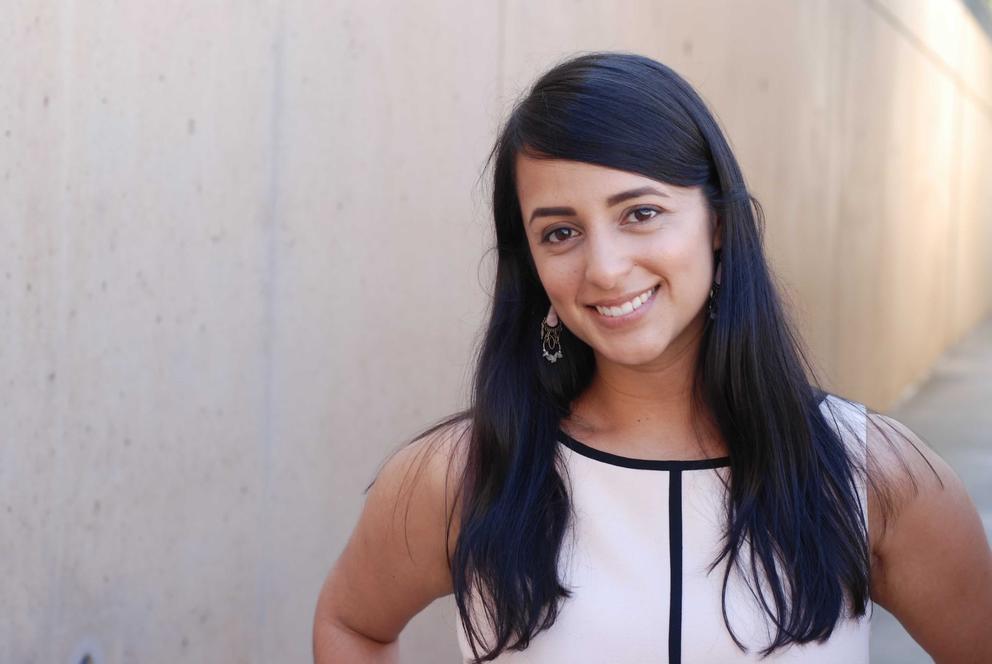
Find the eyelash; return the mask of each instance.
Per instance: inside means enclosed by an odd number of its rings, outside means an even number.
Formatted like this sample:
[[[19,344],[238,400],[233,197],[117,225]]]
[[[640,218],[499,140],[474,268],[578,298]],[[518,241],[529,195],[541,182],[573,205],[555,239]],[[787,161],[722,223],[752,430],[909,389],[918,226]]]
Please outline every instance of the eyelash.
[[[567,230],[572,231],[573,229],[566,227],[561,227],[550,231],[543,236],[541,242],[545,244],[560,244],[571,238],[566,238],[562,240],[555,242],[550,241],[550,239],[556,232]],[[662,213],[660,209],[648,206],[643,206],[632,209],[630,213],[639,212],[645,210],[650,210],[656,213],[647,219],[635,222],[637,224],[646,223],[654,219]]]

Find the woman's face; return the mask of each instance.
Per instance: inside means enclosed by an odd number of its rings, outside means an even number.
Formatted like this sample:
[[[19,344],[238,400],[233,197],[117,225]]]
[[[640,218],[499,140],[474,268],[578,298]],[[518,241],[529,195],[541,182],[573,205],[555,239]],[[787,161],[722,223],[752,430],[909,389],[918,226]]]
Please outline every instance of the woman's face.
[[[678,187],[636,174],[576,161],[534,159],[519,153],[516,159],[516,185],[529,246],[543,286],[562,323],[600,356],[624,365],[641,365],[679,355],[699,336],[707,315],[706,305],[715,270],[713,251],[720,247],[718,222],[699,187]],[[597,309],[596,304],[617,308]]]

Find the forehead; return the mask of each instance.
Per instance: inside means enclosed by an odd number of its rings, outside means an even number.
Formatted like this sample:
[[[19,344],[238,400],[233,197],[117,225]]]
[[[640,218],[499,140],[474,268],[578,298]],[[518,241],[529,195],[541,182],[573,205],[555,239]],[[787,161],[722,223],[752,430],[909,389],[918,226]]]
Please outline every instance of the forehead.
[[[521,203],[529,207],[560,204],[602,204],[607,197],[620,191],[650,185],[672,196],[678,196],[683,188],[656,180],[639,174],[584,162],[556,159],[539,159],[519,153],[515,158],[517,193]]]

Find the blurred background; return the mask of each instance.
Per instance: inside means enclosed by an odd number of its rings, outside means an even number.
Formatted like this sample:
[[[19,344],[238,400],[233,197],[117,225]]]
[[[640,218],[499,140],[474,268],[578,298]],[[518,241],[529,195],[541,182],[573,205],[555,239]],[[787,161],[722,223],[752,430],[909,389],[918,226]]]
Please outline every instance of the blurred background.
[[[0,243],[2,298],[0,492],[0,663],[311,662],[311,628],[317,593],[357,519],[368,483],[385,457],[415,432],[464,404],[494,268],[488,191],[481,169],[501,121],[536,76],[566,57],[588,50],[633,50],[671,65],[699,90],[724,127],[767,218],[766,246],[791,309],[830,390],[901,417],[961,472],[989,527],[992,508],[992,152],[992,24],[985,0],[576,1],[177,0],[170,2],[5,0],[0,11]],[[400,638],[404,662],[458,662],[454,601],[449,595],[416,616]],[[880,610],[873,624],[873,662],[929,662],[900,626]]]

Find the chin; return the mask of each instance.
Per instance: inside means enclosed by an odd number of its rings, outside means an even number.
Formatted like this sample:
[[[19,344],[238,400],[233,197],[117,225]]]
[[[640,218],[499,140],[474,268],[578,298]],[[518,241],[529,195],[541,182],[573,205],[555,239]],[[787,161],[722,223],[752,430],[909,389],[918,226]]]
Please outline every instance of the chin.
[[[665,347],[659,348],[646,348],[634,350],[629,349],[615,353],[600,353],[604,358],[613,363],[625,366],[639,366],[648,364],[658,359],[664,353]]]

